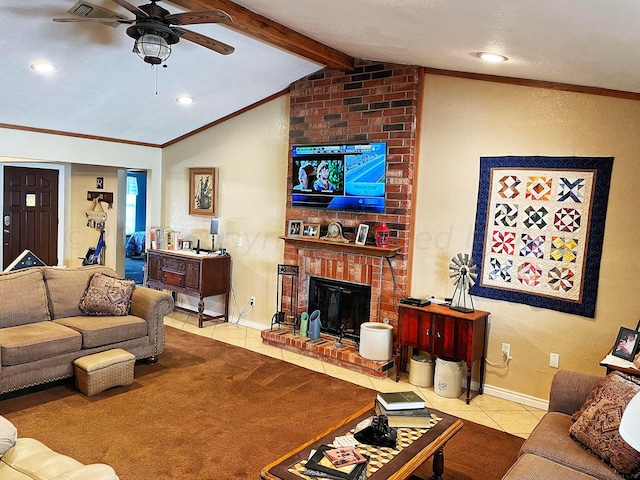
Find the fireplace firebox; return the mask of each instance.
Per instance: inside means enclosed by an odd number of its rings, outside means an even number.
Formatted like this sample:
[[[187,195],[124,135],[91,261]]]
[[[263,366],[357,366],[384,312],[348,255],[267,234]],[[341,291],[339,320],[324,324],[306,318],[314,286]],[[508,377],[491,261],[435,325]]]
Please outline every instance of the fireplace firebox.
[[[309,293],[308,306],[309,312],[320,309],[321,332],[343,337],[359,342],[361,324],[370,321],[371,286],[312,276],[309,280]]]

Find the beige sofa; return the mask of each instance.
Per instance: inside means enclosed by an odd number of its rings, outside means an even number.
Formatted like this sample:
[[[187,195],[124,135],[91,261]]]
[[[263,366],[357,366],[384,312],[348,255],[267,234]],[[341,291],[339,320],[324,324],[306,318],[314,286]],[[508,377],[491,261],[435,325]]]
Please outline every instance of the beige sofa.
[[[585,403],[594,389],[604,382],[604,378],[577,372],[559,371],[552,381],[548,411],[521,448],[518,460],[504,476],[502,480],[537,480],[542,479],[587,480],[599,479],[614,480],[625,480],[617,471],[584,447],[570,435],[570,429],[574,423],[572,417]]]
[[[80,310],[79,304],[93,275],[99,273],[118,279],[116,272],[104,266],[88,266],[77,268],[37,267],[0,275],[0,297],[2,304],[0,311],[0,394],[23,388],[73,376],[73,359],[113,348],[121,348],[133,354],[137,358],[154,362],[164,349],[164,328],[163,317],[172,311],[174,304],[171,295],[156,290],[135,286],[130,297],[130,310],[123,315],[87,315]]]
[[[118,480],[118,477],[112,467],[105,464],[98,464],[84,465],[71,457],[55,452],[37,440],[30,438],[17,438],[17,431],[14,425],[3,417],[0,417],[0,478],[6,480]]]

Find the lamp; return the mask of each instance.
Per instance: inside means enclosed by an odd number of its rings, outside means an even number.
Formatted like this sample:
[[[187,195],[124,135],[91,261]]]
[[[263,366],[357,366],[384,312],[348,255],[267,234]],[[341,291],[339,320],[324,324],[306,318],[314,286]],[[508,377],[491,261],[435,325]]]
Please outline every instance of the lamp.
[[[631,400],[624,411],[620,424],[619,432],[624,441],[637,451],[640,451],[640,393],[637,393]]]
[[[158,65],[164,62],[171,55],[171,47],[163,37],[151,33],[147,33],[136,39],[134,46],[134,51],[147,63],[154,65]]]
[[[211,253],[212,252],[213,253],[215,249],[214,246],[215,241],[215,237],[219,232],[219,219],[215,218],[211,218],[210,229],[210,233],[212,237]]]
[[[385,224],[387,223],[382,223],[376,231],[375,238],[377,248],[378,247],[386,248],[389,247],[389,240],[391,229]]]

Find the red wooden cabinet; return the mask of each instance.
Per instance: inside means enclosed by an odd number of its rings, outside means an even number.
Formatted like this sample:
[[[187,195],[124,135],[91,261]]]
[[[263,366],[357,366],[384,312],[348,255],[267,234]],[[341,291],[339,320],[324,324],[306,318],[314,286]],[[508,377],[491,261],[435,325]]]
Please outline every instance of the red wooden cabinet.
[[[467,378],[466,403],[470,402],[470,389],[473,364],[480,359],[479,372],[479,393],[482,394],[484,379],[484,364],[486,352],[486,334],[489,312],[477,311],[470,313],[463,313],[452,310],[448,307],[436,305],[431,305],[424,307],[417,307],[403,304],[399,307],[398,322],[398,331],[396,337],[396,381],[400,379],[401,372],[405,370],[408,359],[408,346],[434,355],[460,359],[467,363]]]

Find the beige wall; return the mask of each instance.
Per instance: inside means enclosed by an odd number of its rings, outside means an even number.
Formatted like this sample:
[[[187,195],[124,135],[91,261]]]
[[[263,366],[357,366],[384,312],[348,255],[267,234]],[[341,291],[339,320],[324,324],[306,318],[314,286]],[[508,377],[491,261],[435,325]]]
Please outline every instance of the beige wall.
[[[241,319],[269,325],[275,310],[277,264],[282,262],[284,245],[277,237],[284,234],[287,164],[289,100],[286,95],[167,148],[163,151],[164,170],[163,223],[182,232],[184,239],[195,241],[200,238],[202,248],[210,248],[209,218],[188,215],[188,169],[195,167],[216,167],[218,171],[218,214],[221,232],[216,238],[216,248],[225,247],[232,256],[232,282],[240,311],[248,304],[251,296],[256,296],[255,309],[243,315]],[[218,312],[223,311],[218,298],[206,299],[205,308]],[[197,305],[197,298],[181,297],[179,301]],[[232,306],[232,316],[237,316],[238,310]],[[238,245],[238,238],[242,237],[242,246]]]
[[[71,165],[71,187],[69,191],[71,207],[70,212],[70,228],[65,239],[70,249],[70,256],[67,266],[72,267],[82,266],[82,260],[89,247],[96,247],[100,233],[92,228],[87,227],[86,211],[92,207],[91,202],[87,201],[87,191],[96,191],[96,177],[104,177],[104,192],[113,192],[115,198],[118,187],[118,169],[113,167],[103,167],[84,165]],[[105,240],[106,246],[103,263],[111,268],[116,269],[117,224],[117,214],[124,206],[122,202],[114,201],[113,208],[109,209],[106,203],[102,204],[104,210],[107,214],[107,219],[105,227]]]
[[[448,277],[448,260],[457,252],[471,252],[476,209],[480,156],[507,155],[588,156],[614,156],[614,161],[595,319],[591,319],[523,305],[474,297],[475,309],[491,311],[488,356],[493,362],[500,362],[501,342],[510,343],[513,359],[507,368],[487,367],[486,383],[494,387],[546,399],[551,379],[557,370],[548,366],[550,352],[560,353],[560,368],[603,374],[605,370],[597,364],[612,346],[620,326],[635,327],[640,314],[640,283],[636,278],[640,245],[640,223],[637,213],[640,202],[636,187],[640,177],[638,154],[640,150],[640,102],[439,76],[428,75],[425,82],[422,129],[421,133],[411,295],[449,297],[454,291]]]
[[[48,168],[54,164],[60,171],[59,213],[61,242],[60,246],[59,265],[74,266],[78,261],[77,257],[85,254],[87,246],[94,246],[98,239],[84,234],[91,231],[82,224],[83,218],[77,214],[78,210],[83,212],[89,204],[86,200],[86,190],[95,190],[95,176],[101,176],[102,167],[110,171],[127,168],[148,171],[148,195],[160,196],[162,180],[162,152],[160,148],[147,147],[64,136],[0,128],[0,168],[4,164]],[[124,274],[124,234],[108,242],[107,264],[117,269],[120,274]],[[159,223],[161,216],[161,202],[148,202],[147,224]],[[110,225],[107,234],[116,236],[116,231],[110,227],[121,228],[121,220],[116,225],[114,212],[108,212]],[[91,164],[96,168],[87,178],[82,178],[84,174],[80,174],[81,187],[76,185],[75,172],[91,172]],[[114,186],[110,184],[108,188],[116,194],[123,191],[122,178],[119,185]],[[117,245],[122,245],[118,250],[120,258],[113,257]],[[74,171],[75,166],[86,166]],[[0,209],[3,200],[0,196]]]

